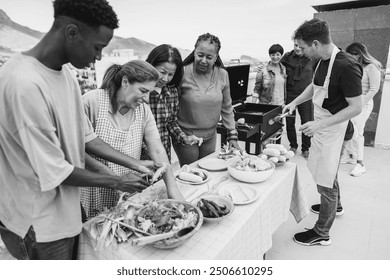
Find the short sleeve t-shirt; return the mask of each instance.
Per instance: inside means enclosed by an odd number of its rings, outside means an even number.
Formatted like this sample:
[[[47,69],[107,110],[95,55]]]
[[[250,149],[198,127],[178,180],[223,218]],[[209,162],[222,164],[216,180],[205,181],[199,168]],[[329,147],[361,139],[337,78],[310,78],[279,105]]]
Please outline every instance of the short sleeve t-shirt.
[[[362,94],[362,85],[361,81],[362,77],[362,67],[355,59],[344,51],[340,51],[336,56],[331,73],[328,91],[329,98],[325,99],[324,100],[322,107],[330,112],[330,113],[335,114],[348,106],[348,104],[345,98],[355,97]],[[330,61],[330,59],[327,60],[322,60],[315,74],[314,80],[314,84],[318,86],[323,86],[327,73]]]
[[[30,226],[34,227],[37,242],[47,242],[75,236],[81,232],[80,192],[78,187],[64,185],[63,181],[71,174],[75,167],[84,168],[85,146],[86,139],[92,139],[96,136],[88,125],[83,109],[80,89],[74,73],[65,65],[58,71],[48,68],[33,57],[17,54],[0,69],[0,220],[8,229],[21,237],[25,236]]]

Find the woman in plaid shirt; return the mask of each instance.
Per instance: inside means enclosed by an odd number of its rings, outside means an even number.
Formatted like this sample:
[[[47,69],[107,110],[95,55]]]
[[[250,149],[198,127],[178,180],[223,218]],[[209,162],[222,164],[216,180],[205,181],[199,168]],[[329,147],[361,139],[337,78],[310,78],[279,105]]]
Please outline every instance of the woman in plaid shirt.
[[[149,99],[149,105],[154,116],[161,140],[169,158],[171,161],[171,136],[175,143],[183,143],[191,145],[199,142],[200,139],[194,135],[188,136],[182,131],[177,122],[177,117],[179,106],[179,94],[178,90],[183,74],[183,64],[181,56],[178,50],[170,45],[166,44],[162,44],[154,48],[149,54],[146,60],[148,62],[158,70],[160,77],[154,90],[150,92]],[[142,158],[147,159],[149,158],[147,150],[144,144],[144,148]]]

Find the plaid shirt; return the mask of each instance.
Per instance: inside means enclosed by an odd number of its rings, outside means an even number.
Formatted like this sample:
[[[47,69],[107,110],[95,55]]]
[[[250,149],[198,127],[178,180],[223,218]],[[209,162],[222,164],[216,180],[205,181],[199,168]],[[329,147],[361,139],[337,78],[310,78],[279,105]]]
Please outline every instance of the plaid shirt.
[[[161,94],[159,94],[155,91],[150,92],[149,105],[154,116],[158,130],[160,135],[161,141],[167,153],[169,160],[171,160],[171,141],[170,136],[175,143],[181,143],[185,134],[180,128],[177,122],[177,115],[179,107],[179,96],[178,89],[172,86],[170,87],[164,86],[162,89]]]

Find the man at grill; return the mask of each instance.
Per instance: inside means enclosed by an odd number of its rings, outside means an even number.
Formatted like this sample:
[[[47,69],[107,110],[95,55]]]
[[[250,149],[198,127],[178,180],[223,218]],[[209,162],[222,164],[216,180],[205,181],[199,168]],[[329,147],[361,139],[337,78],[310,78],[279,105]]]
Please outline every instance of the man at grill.
[[[294,100],[283,108],[283,112],[293,112],[298,105],[312,98],[314,107],[314,121],[310,121],[301,126],[300,130],[307,136],[312,137],[311,146],[308,162],[308,167],[317,186],[318,191],[321,197],[321,203],[311,207],[320,214],[314,228],[307,231],[295,234],[294,241],[302,245],[331,245],[331,240],[329,234],[330,229],[334,221],[337,211],[342,208],[340,200],[340,191],[337,176],[341,150],[347,126],[348,120],[359,114],[362,109],[361,87],[362,67],[347,53],[339,50],[332,41],[328,23],[320,19],[313,19],[304,23],[294,32],[294,38],[306,56],[312,59],[320,59],[315,70],[313,82]]]

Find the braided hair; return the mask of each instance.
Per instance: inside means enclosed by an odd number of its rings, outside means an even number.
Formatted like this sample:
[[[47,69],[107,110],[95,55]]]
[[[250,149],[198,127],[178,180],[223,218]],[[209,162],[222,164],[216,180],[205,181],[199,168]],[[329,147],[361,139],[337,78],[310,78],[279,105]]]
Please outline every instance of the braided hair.
[[[222,61],[219,55],[219,52],[221,48],[221,43],[218,37],[209,33],[205,33],[205,34],[200,35],[197,40],[194,47],[196,49],[200,42],[208,42],[215,45],[217,50],[217,59],[215,63],[215,65],[219,67],[224,68],[223,62]],[[187,57],[188,58],[184,59],[183,64],[184,66],[190,64],[195,61],[194,60],[195,56],[194,54],[195,50],[193,50]]]

